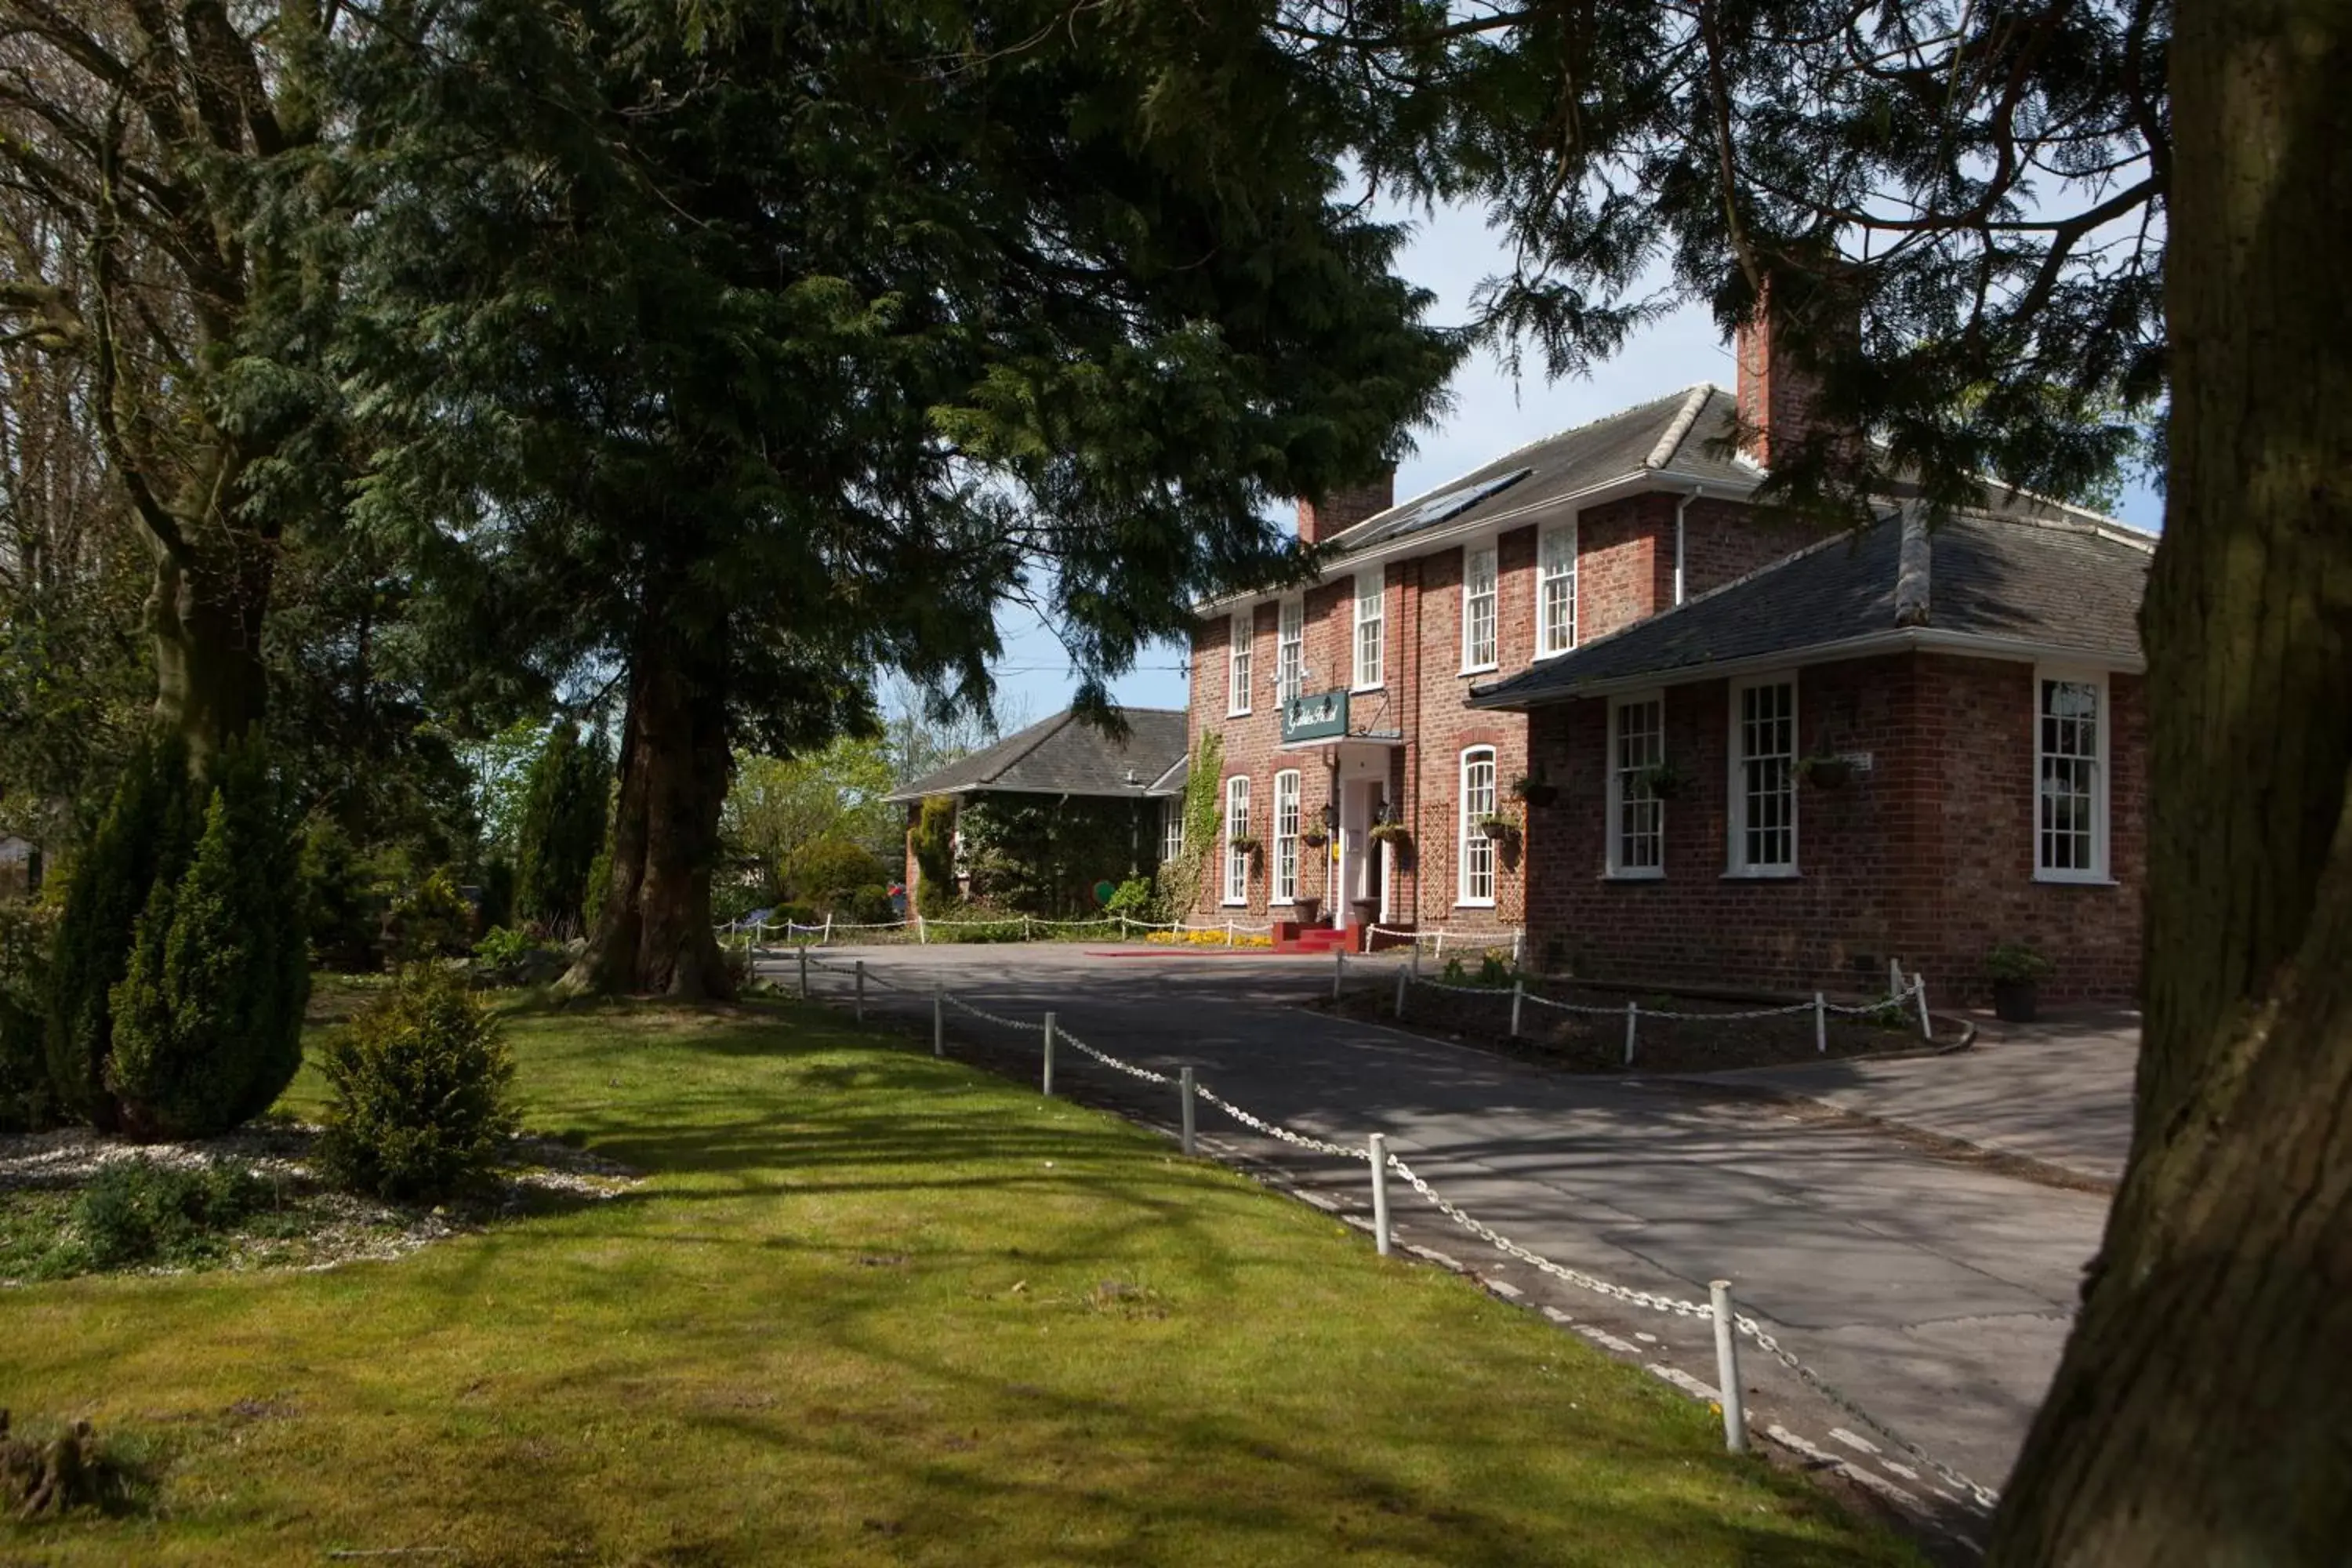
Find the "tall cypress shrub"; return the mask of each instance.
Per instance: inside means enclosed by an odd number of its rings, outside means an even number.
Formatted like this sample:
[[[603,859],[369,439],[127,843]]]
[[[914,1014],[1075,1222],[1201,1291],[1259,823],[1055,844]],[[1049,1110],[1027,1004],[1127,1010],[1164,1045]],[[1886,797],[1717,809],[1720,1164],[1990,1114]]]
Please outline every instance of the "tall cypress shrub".
[[[610,769],[601,745],[581,743],[573,725],[566,720],[555,727],[531,765],[527,784],[515,863],[514,914],[520,919],[538,921],[554,931],[569,932],[583,929],[584,901],[592,868],[604,847]]]
[[[142,1137],[195,1137],[226,1131],[269,1107],[300,1065],[300,1028],[309,984],[303,907],[297,891],[298,856],[288,790],[257,736],[223,752],[194,853],[181,879],[158,879],[138,921],[126,973],[110,994],[114,1040],[103,1077],[123,1127]]]
[[[955,874],[953,846],[956,813],[953,797],[941,795],[924,798],[909,836],[910,848],[918,868],[917,903],[919,912],[928,918],[943,918],[961,896]]]
[[[116,1107],[104,1078],[114,1033],[109,995],[128,972],[136,925],[158,884],[174,884],[185,868],[194,837],[198,797],[190,782],[187,745],[176,733],[160,733],[131,757],[97,834],[75,863],[51,963],[45,1036],[48,1077],[63,1111],[110,1131],[117,1125]]]

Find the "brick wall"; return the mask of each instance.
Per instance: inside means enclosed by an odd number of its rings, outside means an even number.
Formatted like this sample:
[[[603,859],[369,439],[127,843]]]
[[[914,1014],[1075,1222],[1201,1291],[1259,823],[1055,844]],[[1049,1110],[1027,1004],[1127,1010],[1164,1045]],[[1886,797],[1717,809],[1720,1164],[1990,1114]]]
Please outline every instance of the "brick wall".
[[[1729,682],[1714,680],[1667,690],[1665,755],[1694,782],[1688,794],[1665,805],[1664,877],[1645,881],[1606,878],[1606,702],[1597,699],[1539,709],[1530,721],[1533,760],[1563,789],[1559,804],[1537,812],[1528,838],[1537,896],[1528,926],[1537,959],[1605,979],[1729,983],[1790,990],[1867,988],[1883,981],[1889,956],[1929,975],[1932,999],[1982,1000],[1989,993],[1982,960],[1995,940],[2029,940],[2060,966],[2043,991],[2050,999],[2127,999],[2136,991],[2144,848],[2145,720],[2139,680],[2119,675],[2111,681],[2111,888],[2038,883],[2032,879],[2033,667],[1998,661],[1908,655],[1808,668],[1798,674],[1799,751],[1870,753],[1874,766],[1838,790],[1798,786],[1798,877],[1763,879],[1727,877]]]

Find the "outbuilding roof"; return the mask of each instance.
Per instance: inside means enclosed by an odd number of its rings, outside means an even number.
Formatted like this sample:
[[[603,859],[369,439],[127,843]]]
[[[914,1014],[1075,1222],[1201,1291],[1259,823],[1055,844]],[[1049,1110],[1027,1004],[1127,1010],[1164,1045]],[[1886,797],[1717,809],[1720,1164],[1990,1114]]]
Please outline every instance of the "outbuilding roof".
[[[2137,617],[2154,540],[2117,525],[2084,519],[1960,513],[1931,527],[1916,509],[1904,509],[1855,533],[1837,535],[1724,586],[1471,693],[1474,708],[1520,709],[1649,683],[1674,685],[1764,666],[1926,647],[1995,655],[2073,656],[2105,668],[2143,668]]]
[[[1187,752],[1186,713],[1179,710],[1124,709],[1128,735],[1120,741],[1080,721],[1067,709],[890,793],[888,802],[906,802],[935,795],[999,792],[1141,798],[1171,793],[1165,781],[1176,774],[1178,789]]]

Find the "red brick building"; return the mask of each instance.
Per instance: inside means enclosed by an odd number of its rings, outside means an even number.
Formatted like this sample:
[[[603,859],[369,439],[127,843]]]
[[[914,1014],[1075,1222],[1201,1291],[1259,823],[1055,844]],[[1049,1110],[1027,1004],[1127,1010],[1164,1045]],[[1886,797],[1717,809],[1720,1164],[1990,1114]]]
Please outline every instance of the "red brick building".
[[[1726,587],[1474,694],[1474,708],[1527,714],[1535,767],[1559,785],[1558,804],[1535,811],[1528,832],[1528,940],[1539,963],[1595,977],[1808,990],[1868,987],[1894,959],[1930,976],[1940,997],[1981,998],[1990,988],[1984,961],[1995,942],[2023,942],[2054,962],[2047,996],[2124,1000],[2137,992],[2146,849],[2144,669],[2136,626],[2152,541],[2093,520],[1963,514],[1932,529],[1907,512],[1819,544]]]
[[[1629,672],[1676,695],[1658,710],[1690,768],[1717,780],[1675,801],[1662,876],[1612,877],[1600,858],[1612,797],[1601,761],[1612,703],[1581,691],[1594,652],[1724,595],[1744,615],[1777,591],[1748,586],[1778,563],[1860,557],[1846,535],[1826,544],[1748,504],[1764,472],[1736,443],[1759,449],[1769,433],[1740,428],[1734,395],[1706,384],[1530,445],[1401,506],[1381,488],[1299,506],[1301,537],[1332,547],[1331,565],[1304,591],[1234,597],[1204,605],[1192,638],[1190,738],[1217,735],[1223,824],[1193,917],[1446,931],[1506,943],[1523,931],[1530,957],[1640,979],[1707,978],[1802,988],[1851,985],[1864,959],[1896,958],[1965,990],[1994,938],[2034,939],[2062,965],[2049,995],[2123,995],[2136,983],[2139,870],[2138,653],[2126,614],[2083,647],[2041,619],[2000,655],[1916,637],[1862,668],[1803,657],[1790,732],[1810,744],[1828,714],[1874,759],[1859,784],[1807,814],[1809,854],[1789,876],[1727,871],[1727,684]],[[2018,764],[2011,741],[2032,712],[2033,658],[2071,647],[2101,673],[2099,784],[2116,820],[2099,819],[2105,898],[2087,880],[2059,894],[1992,848],[2000,814],[2032,815],[2033,753]],[[2137,606],[2147,542],[2080,513],[2024,499],[2001,510],[2048,521],[2050,538],[2096,540],[2096,550],[2031,562],[2064,600],[2073,573],[2105,573],[2105,599]],[[1799,417],[1803,399],[1743,386],[1742,398],[1769,416]],[[1716,895],[1689,891],[1711,834]],[[1903,726],[1918,744],[1877,744],[1864,724]],[[1743,379],[1769,369],[1764,345],[1742,342]],[[1973,565],[1950,564],[1948,614]],[[1710,830],[1682,826],[1706,808],[1719,814]],[[1843,811],[1848,829],[1814,842]]]

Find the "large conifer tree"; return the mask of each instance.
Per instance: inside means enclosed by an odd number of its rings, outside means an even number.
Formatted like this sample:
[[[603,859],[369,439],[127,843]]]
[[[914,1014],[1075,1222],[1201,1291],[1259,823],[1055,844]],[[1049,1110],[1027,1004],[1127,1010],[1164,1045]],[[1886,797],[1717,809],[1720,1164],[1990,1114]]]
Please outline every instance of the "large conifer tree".
[[[1194,594],[1294,567],[1268,503],[1370,472],[1433,406],[1456,346],[1416,320],[1424,301],[1387,270],[1397,237],[1336,203],[1332,163],[1348,127],[1345,97],[1269,43],[1255,8],[871,2],[680,8],[624,0],[467,0],[443,8],[421,51],[384,46],[345,61],[373,216],[351,280],[365,313],[347,356],[382,447],[369,507],[438,570],[452,631],[493,658],[620,672],[626,694],[610,885],[577,984],[697,995],[724,988],[708,892],[733,745],[788,752],[870,719],[869,671],[887,663],[975,697],[984,691],[997,606],[1025,593],[1049,608],[1087,679],[1087,702],[1146,638],[1183,627]]]

